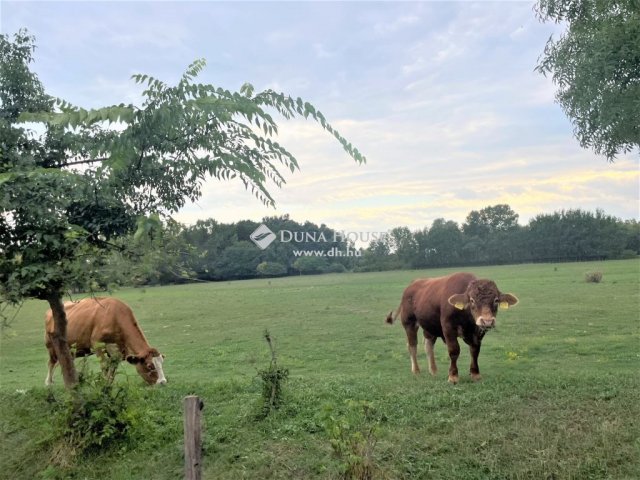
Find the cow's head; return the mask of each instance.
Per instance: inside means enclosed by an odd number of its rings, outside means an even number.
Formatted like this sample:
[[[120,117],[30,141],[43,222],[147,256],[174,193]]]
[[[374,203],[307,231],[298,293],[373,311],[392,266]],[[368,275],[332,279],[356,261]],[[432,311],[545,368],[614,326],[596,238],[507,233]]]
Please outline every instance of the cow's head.
[[[126,358],[127,361],[135,366],[140,376],[149,384],[166,384],[167,380],[163,371],[163,365],[164,355],[161,355],[155,348],[151,348],[140,355],[128,355]]]
[[[500,293],[494,281],[483,279],[471,281],[466,290],[465,293],[452,295],[448,300],[449,304],[453,305],[457,309],[464,310],[468,308],[472,315],[477,326],[484,329],[488,329],[495,326],[495,320],[498,308],[507,308],[510,306],[514,306],[518,303],[518,299],[514,295]]]

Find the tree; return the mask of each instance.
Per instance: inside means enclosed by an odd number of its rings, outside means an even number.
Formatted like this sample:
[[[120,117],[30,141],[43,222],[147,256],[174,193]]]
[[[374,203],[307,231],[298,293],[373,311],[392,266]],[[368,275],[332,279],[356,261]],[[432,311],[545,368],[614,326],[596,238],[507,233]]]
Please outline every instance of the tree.
[[[513,211],[509,205],[505,204],[498,204],[498,205],[486,207],[479,211],[473,211],[469,213],[463,226],[464,233],[469,236],[477,236],[484,239],[491,234],[498,232],[505,232],[517,228],[519,215]]]
[[[274,110],[286,119],[298,116],[315,120],[338,140],[349,155],[359,163],[366,161],[360,152],[344,139],[311,104],[270,90],[256,93],[250,84],[243,85],[238,93],[193,81],[205,65],[204,60],[198,60],[189,66],[177,85],[171,86],[146,75],[133,75],[134,82],[146,86],[143,105],[118,105],[88,111],[48,96],[38,78],[29,68],[35,46],[33,37],[20,30],[12,40],[6,35],[0,35],[0,203],[0,301],[15,304],[28,297],[45,299],[53,309],[55,328],[54,343],[66,386],[75,385],[77,378],[66,339],[66,317],[61,297],[69,285],[90,282],[91,274],[79,267],[81,258],[95,258],[114,247],[114,237],[135,231],[134,240],[161,225],[161,218],[177,211],[186,201],[199,199],[203,182],[212,177],[219,180],[238,179],[266,205],[275,204],[266,185],[271,181],[277,188],[283,185],[282,167],[295,171],[300,167],[294,156],[273,139],[278,133],[278,126],[268,110]],[[44,133],[30,132],[20,125],[25,122],[38,122]]]
[[[395,227],[389,233],[389,239],[394,250],[394,253],[402,268],[415,268],[419,257],[418,244],[415,239],[413,234],[408,227]]]
[[[313,274],[322,273],[326,272],[327,268],[327,262],[326,258],[319,256],[301,256],[294,262],[293,267],[297,270],[302,274]]]
[[[130,242],[133,248],[123,249],[123,252],[114,252],[113,256],[127,258],[129,283],[133,282],[136,285],[162,285],[176,283],[184,283],[196,277],[195,272],[191,270],[192,260],[196,255],[195,248],[186,241],[183,235],[184,226],[170,218],[162,223],[161,227],[147,233],[139,238],[137,242],[133,242],[130,235],[120,241]]]
[[[578,209],[555,212],[551,214],[542,214],[535,217],[529,222],[529,243],[533,251],[533,257],[539,260],[587,260],[613,258],[621,257],[627,243],[625,235],[625,224],[615,218],[599,210],[594,213]]]
[[[259,264],[256,269],[259,275],[268,277],[272,277],[283,276],[287,274],[287,267],[281,263],[275,262],[268,262],[264,261]]]
[[[215,263],[215,279],[219,280],[226,279],[241,279],[252,278],[256,276],[258,272],[257,268],[260,263],[261,252],[252,243],[245,241],[239,241],[230,246],[225,249]]]
[[[428,265],[451,265],[459,262],[463,241],[463,235],[456,222],[444,220],[442,217],[434,220],[431,227],[428,232],[425,253]]]
[[[549,38],[537,68],[545,76],[549,74],[558,88],[556,99],[574,125],[574,133],[583,148],[591,148],[598,154],[605,155],[610,162],[618,153],[626,153],[640,146],[640,6],[637,0],[540,0],[536,8],[539,18],[543,21],[565,22],[568,30],[558,39]]]

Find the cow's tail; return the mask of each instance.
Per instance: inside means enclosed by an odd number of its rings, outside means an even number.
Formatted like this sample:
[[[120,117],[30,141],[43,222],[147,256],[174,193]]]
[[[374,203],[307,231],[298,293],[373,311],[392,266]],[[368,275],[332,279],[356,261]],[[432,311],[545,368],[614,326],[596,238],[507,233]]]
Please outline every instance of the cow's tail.
[[[402,304],[401,303],[395,311],[395,315],[393,310],[388,314],[385,320],[387,324],[393,324],[396,319],[401,312],[402,308]]]

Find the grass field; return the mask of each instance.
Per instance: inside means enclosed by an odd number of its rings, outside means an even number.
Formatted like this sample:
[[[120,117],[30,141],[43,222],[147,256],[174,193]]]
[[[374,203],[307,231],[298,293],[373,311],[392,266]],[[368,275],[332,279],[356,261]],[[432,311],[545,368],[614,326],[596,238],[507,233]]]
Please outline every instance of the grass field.
[[[640,479],[640,261],[526,265],[473,268],[475,274],[494,279],[502,290],[517,294],[521,304],[498,315],[497,328],[485,337],[479,363],[484,380],[474,384],[468,377],[469,352],[463,343],[459,363],[462,382],[454,387],[446,382],[448,359],[443,342],[435,343],[439,376],[429,377],[424,352],[419,358],[424,373],[412,377],[402,327],[383,323],[387,313],[398,305],[402,291],[413,278],[445,274],[454,270],[407,271],[313,276],[121,290],[114,294],[131,305],[151,344],[166,354],[165,371],[170,383],[164,388],[144,387],[131,366],[122,366],[122,380],[133,383],[148,416],[144,438],[80,458],[73,469],[46,468],[52,455],[50,405],[44,386],[47,354],[43,344],[44,302],[30,301],[23,306],[0,346],[0,478],[13,480],[38,478],[109,479],[181,479],[182,465],[182,396],[195,393],[204,399],[204,479],[339,478],[347,460],[334,454],[331,444],[336,434],[325,428],[328,405],[344,433],[375,426],[373,455],[374,478],[413,479]],[[279,363],[290,370],[283,407],[265,420],[256,420],[262,390],[256,372],[268,365],[269,351],[261,335],[267,327],[276,341]],[[348,400],[371,402],[376,415],[364,421]],[[585,283],[584,273],[596,270],[604,272],[603,283]],[[56,371],[54,397],[62,397],[60,371]]]

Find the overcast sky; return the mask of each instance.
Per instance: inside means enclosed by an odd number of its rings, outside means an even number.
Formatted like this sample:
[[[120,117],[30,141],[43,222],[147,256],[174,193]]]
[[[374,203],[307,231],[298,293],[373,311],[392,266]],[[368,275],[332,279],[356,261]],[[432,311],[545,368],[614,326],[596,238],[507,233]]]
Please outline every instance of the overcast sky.
[[[571,208],[599,209],[625,219],[639,217],[639,161],[637,152],[610,163],[577,145],[570,123],[554,100],[554,84],[533,70],[549,36],[562,30],[558,25],[538,23],[531,2],[257,2],[14,2],[1,0],[0,27],[7,34],[26,26],[38,41],[34,68],[49,93],[86,108],[122,103],[140,103],[142,89],[129,79],[133,73],[146,73],[170,83],[176,82],[188,65],[197,58],[205,58],[208,65],[198,80],[233,90],[250,81],[257,89],[272,88],[303,98],[318,107],[335,127],[367,156],[367,165],[356,165],[333,138],[312,122],[283,120],[279,139],[299,160],[301,171],[286,175],[287,183],[280,191],[273,187],[276,209],[264,207],[238,183],[208,180],[200,201],[183,209],[175,217],[186,224],[210,217],[227,222],[288,213],[298,221],[308,220],[346,231],[384,231],[397,225],[420,229],[439,217],[463,222],[469,211],[500,203],[510,204],[524,225],[533,215]]]

